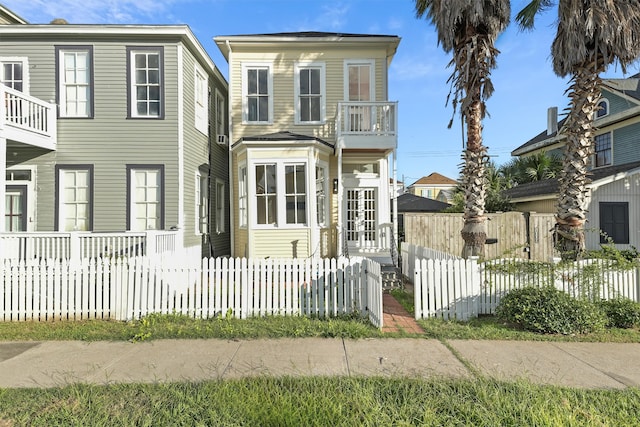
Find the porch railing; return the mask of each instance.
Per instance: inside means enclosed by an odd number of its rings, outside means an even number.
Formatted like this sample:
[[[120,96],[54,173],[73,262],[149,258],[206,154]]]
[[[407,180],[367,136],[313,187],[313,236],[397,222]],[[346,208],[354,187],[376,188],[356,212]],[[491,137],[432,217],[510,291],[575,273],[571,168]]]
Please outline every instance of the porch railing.
[[[50,138],[55,144],[56,130],[56,114],[55,105],[25,94],[19,91],[0,84],[0,127],[0,132],[11,129],[15,129],[37,134],[44,137]]]
[[[55,232],[43,233],[39,232],[9,233],[0,233],[0,260],[8,259],[29,261],[47,259],[58,259],[79,260],[83,258],[101,258],[166,255],[176,253],[176,231],[146,231],[144,232],[96,233],[74,232]]]
[[[339,135],[369,135],[392,136],[396,135],[397,131],[397,102],[338,102],[337,131]]]

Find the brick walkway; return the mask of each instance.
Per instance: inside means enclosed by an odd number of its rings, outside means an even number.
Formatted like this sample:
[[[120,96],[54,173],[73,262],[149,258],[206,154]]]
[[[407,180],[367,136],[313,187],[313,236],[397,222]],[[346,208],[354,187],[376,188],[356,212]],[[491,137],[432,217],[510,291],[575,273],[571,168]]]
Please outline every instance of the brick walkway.
[[[383,311],[384,315],[383,320],[383,333],[390,332],[398,332],[402,331],[413,334],[421,334],[424,332],[417,323],[412,315],[406,311],[392,295],[385,293],[383,296]]]

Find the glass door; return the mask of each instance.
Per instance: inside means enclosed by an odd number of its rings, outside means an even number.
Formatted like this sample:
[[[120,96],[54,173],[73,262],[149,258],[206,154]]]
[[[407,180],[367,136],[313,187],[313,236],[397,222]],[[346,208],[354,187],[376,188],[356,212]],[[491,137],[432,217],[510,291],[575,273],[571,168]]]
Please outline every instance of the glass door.
[[[10,185],[6,187],[5,200],[5,230],[8,232],[23,232],[27,230],[27,187]]]
[[[352,248],[372,248],[376,246],[376,231],[377,227],[376,206],[377,205],[375,188],[353,188],[346,190],[345,216],[346,214],[345,229],[348,244]]]

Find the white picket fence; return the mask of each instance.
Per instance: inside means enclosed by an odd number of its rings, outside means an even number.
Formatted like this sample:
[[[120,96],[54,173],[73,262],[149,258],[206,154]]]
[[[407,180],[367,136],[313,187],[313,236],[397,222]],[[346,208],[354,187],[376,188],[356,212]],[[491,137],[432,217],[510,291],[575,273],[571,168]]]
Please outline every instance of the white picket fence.
[[[313,259],[266,259],[226,258],[204,259],[199,267],[178,265],[166,259],[161,262],[149,257],[83,259],[81,263],[53,260],[29,263],[6,260],[0,267],[0,321],[109,319],[120,320],[139,319],[150,313],[176,313],[199,318],[231,315],[236,318],[271,315],[328,317],[359,312],[368,317],[373,325],[382,328],[382,281],[379,264],[365,258]]]
[[[620,270],[609,260],[587,260],[568,265],[558,265],[548,264],[546,268],[533,271],[527,268],[527,262],[520,260],[495,260],[479,263],[477,259],[450,259],[446,260],[424,259],[413,259],[413,276],[415,312],[416,319],[432,317],[447,319],[467,320],[482,314],[494,314],[502,296],[511,290],[531,285],[537,286],[551,284],[575,297],[584,297],[592,299],[608,299],[618,297],[624,297],[640,302],[640,269]],[[597,263],[600,268],[588,270],[584,268]],[[498,268],[502,265],[511,265],[511,268]]]

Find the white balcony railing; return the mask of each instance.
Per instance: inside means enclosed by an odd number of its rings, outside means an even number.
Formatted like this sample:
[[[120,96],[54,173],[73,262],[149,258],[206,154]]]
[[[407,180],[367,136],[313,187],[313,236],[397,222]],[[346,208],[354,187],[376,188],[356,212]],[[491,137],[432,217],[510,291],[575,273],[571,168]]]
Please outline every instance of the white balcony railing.
[[[338,136],[350,135],[363,136],[369,135],[380,136],[395,136],[397,133],[397,102],[339,102],[338,106],[337,129]]]
[[[52,259],[60,259],[78,261],[84,258],[99,258],[149,256],[169,255],[175,253],[177,249],[177,231],[148,231],[141,232],[100,233],[80,232],[40,232],[0,233],[0,262],[6,259],[21,260],[27,262]]]
[[[55,149],[56,142],[56,106],[8,87],[0,83],[0,136],[16,141],[49,149]]]

